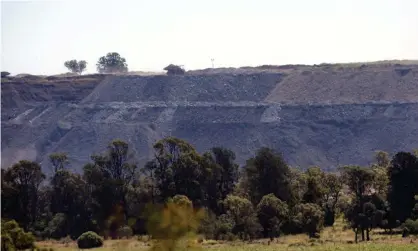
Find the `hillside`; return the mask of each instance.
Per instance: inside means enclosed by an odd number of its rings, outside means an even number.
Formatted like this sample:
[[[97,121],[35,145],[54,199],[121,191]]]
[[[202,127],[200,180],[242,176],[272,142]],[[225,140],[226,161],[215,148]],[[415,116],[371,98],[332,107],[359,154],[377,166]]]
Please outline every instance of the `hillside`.
[[[101,152],[111,139],[120,138],[130,142],[141,164],[152,155],[151,146],[157,140],[170,134],[190,141],[200,152],[214,146],[225,146],[235,151],[241,165],[262,145],[279,149],[291,165],[305,167],[315,164],[328,169],[343,164],[368,164],[375,150],[379,149],[388,151],[411,150],[418,147],[418,66],[414,64],[381,64],[298,66],[264,66],[255,68],[221,69],[210,69],[188,72],[185,76],[92,75],[75,77],[10,78],[1,82],[2,118],[1,138],[3,167],[23,158],[34,159],[46,163],[49,152],[68,151],[73,168],[79,170],[93,152]]]

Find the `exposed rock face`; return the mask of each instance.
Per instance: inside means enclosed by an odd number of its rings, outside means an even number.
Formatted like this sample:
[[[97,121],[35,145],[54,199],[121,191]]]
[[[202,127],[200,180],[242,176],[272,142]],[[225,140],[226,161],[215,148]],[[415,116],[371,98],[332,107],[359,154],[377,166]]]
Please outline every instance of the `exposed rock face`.
[[[375,150],[379,149],[388,151],[411,150],[418,147],[418,66],[369,66],[357,68],[301,67],[290,69],[255,69],[219,71],[214,73],[202,72],[190,72],[183,76],[106,76],[98,75],[81,78],[70,78],[65,81],[54,79],[36,83],[13,80],[2,84],[2,167],[24,158],[33,159],[46,163],[48,154],[57,151],[68,152],[73,168],[79,170],[89,159],[90,154],[101,152],[112,139],[119,138],[131,143],[140,164],[152,156],[152,146],[155,141],[169,135],[180,137],[192,143],[200,152],[215,146],[225,146],[235,151],[240,165],[260,147],[267,146],[280,150],[291,165],[302,166],[319,165],[325,169],[344,164],[368,164]]]

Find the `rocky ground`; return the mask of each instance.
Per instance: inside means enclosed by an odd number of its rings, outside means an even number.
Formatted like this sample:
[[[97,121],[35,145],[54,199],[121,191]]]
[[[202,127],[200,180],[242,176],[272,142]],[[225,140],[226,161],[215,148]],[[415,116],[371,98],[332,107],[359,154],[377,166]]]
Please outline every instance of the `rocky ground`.
[[[235,151],[241,165],[262,145],[281,150],[291,165],[303,167],[318,165],[328,170],[344,164],[369,164],[374,151],[379,149],[388,151],[411,150],[418,147],[418,66],[413,64],[355,64],[351,65],[292,66],[264,66],[256,68],[222,69],[210,69],[189,72],[184,76],[151,75],[147,76],[130,75],[126,76],[101,75],[48,77],[26,77],[2,79],[2,109],[1,120],[2,167],[7,166],[22,158],[34,159],[45,163],[49,153],[57,151],[68,152],[73,168],[80,170],[83,164],[87,162],[91,153],[102,151],[110,140],[120,138],[130,142],[140,164],[152,155],[151,145],[160,138],[170,135],[189,140],[200,152],[215,146],[225,146]]]

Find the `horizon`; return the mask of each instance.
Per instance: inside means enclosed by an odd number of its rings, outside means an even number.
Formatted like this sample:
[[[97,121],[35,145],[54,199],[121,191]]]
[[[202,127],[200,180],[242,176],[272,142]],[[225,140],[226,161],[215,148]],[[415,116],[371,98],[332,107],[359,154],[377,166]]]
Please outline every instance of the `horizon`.
[[[390,60],[383,60],[364,62],[341,62],[329,63],[325,62],[318,64],[290,64],[270,65],[262,64],[264,65],[247,66],[243,65],[234,67],[227,66],[219,67],[210,67],[195,69],[186,69],[186,74],[187,72],[200,71],[211,70],[226,69],[233,68],[231,69],[252,68],[256,68],[266,66],[273,67],[290,66],[315,67],[320,67],[324,65],[329,65],[338,66],[340,65],[349,67],[351,65],[365,64],[366,65],[383,65],[387,64],[392,65],[396,64],[405,65],[418,65],[418,59],[396,59]],[[73,74],[75,77],[80,76],[86,76],[98,74],[111,75],[135,75],[135,73],[158,74],[165,74],[164,70],[149,71],[135,70],[130,70],[126,72],[122,73],[109,73],[87,72],[83,72],[80,74],[69,72],[68,70],[57,74],[32,74],[23,72],[21,73],[10,74],[9,77],[15,77],[19,75],[48,76],[56,76],[68,74]],[[143,76],[148,76],[147,74]]]
[[[215,0],[208,3],[198,3],[186,0],[173,2],[161,0],[152,2],[140,1],[121,1],[117,3],[113,1],[84,1],[61,1],[1,2],[2,44],[1,69],[12,74],[56,75],[68,72],[63,63],[70,59],[84,60],[88,62],[86,74],[96,73],[96,60],[110,52],[117,52],[127,60],[129,71],[159,72],[170,63],[182,65],[188,70],[212,68],[211,58],[215,59],[215,68],[234,67],[254,67],[264,65],[294,65],[369,63],[380,61],[413,60],[418,59],[418,33],[410,32],[418,29],[418,18],[414,13],[418,6],[418,1],[410,0],[372,0],[365,2],[357,0],[336,3],[330,0],[309,1],[305,0],[291,1],[227,1]],[[110,12],[116,18],[108,18]]]

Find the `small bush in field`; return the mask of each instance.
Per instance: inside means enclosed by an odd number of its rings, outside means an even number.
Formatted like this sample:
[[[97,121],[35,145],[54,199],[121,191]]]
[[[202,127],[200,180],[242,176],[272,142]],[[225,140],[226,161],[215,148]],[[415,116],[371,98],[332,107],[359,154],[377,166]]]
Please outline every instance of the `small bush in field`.
[[[410,234],[417,235],[418,233],[418,220],[415,220],[407,219],[404,224],[403,227],[406,233],[406,235]]]
[[[84,233],[78,237],[77,242],[78,248],[82,249],[86,249],[99,247],[103,246],[103,238],[99,236],[99,235],[92,231],[89,231]]]

